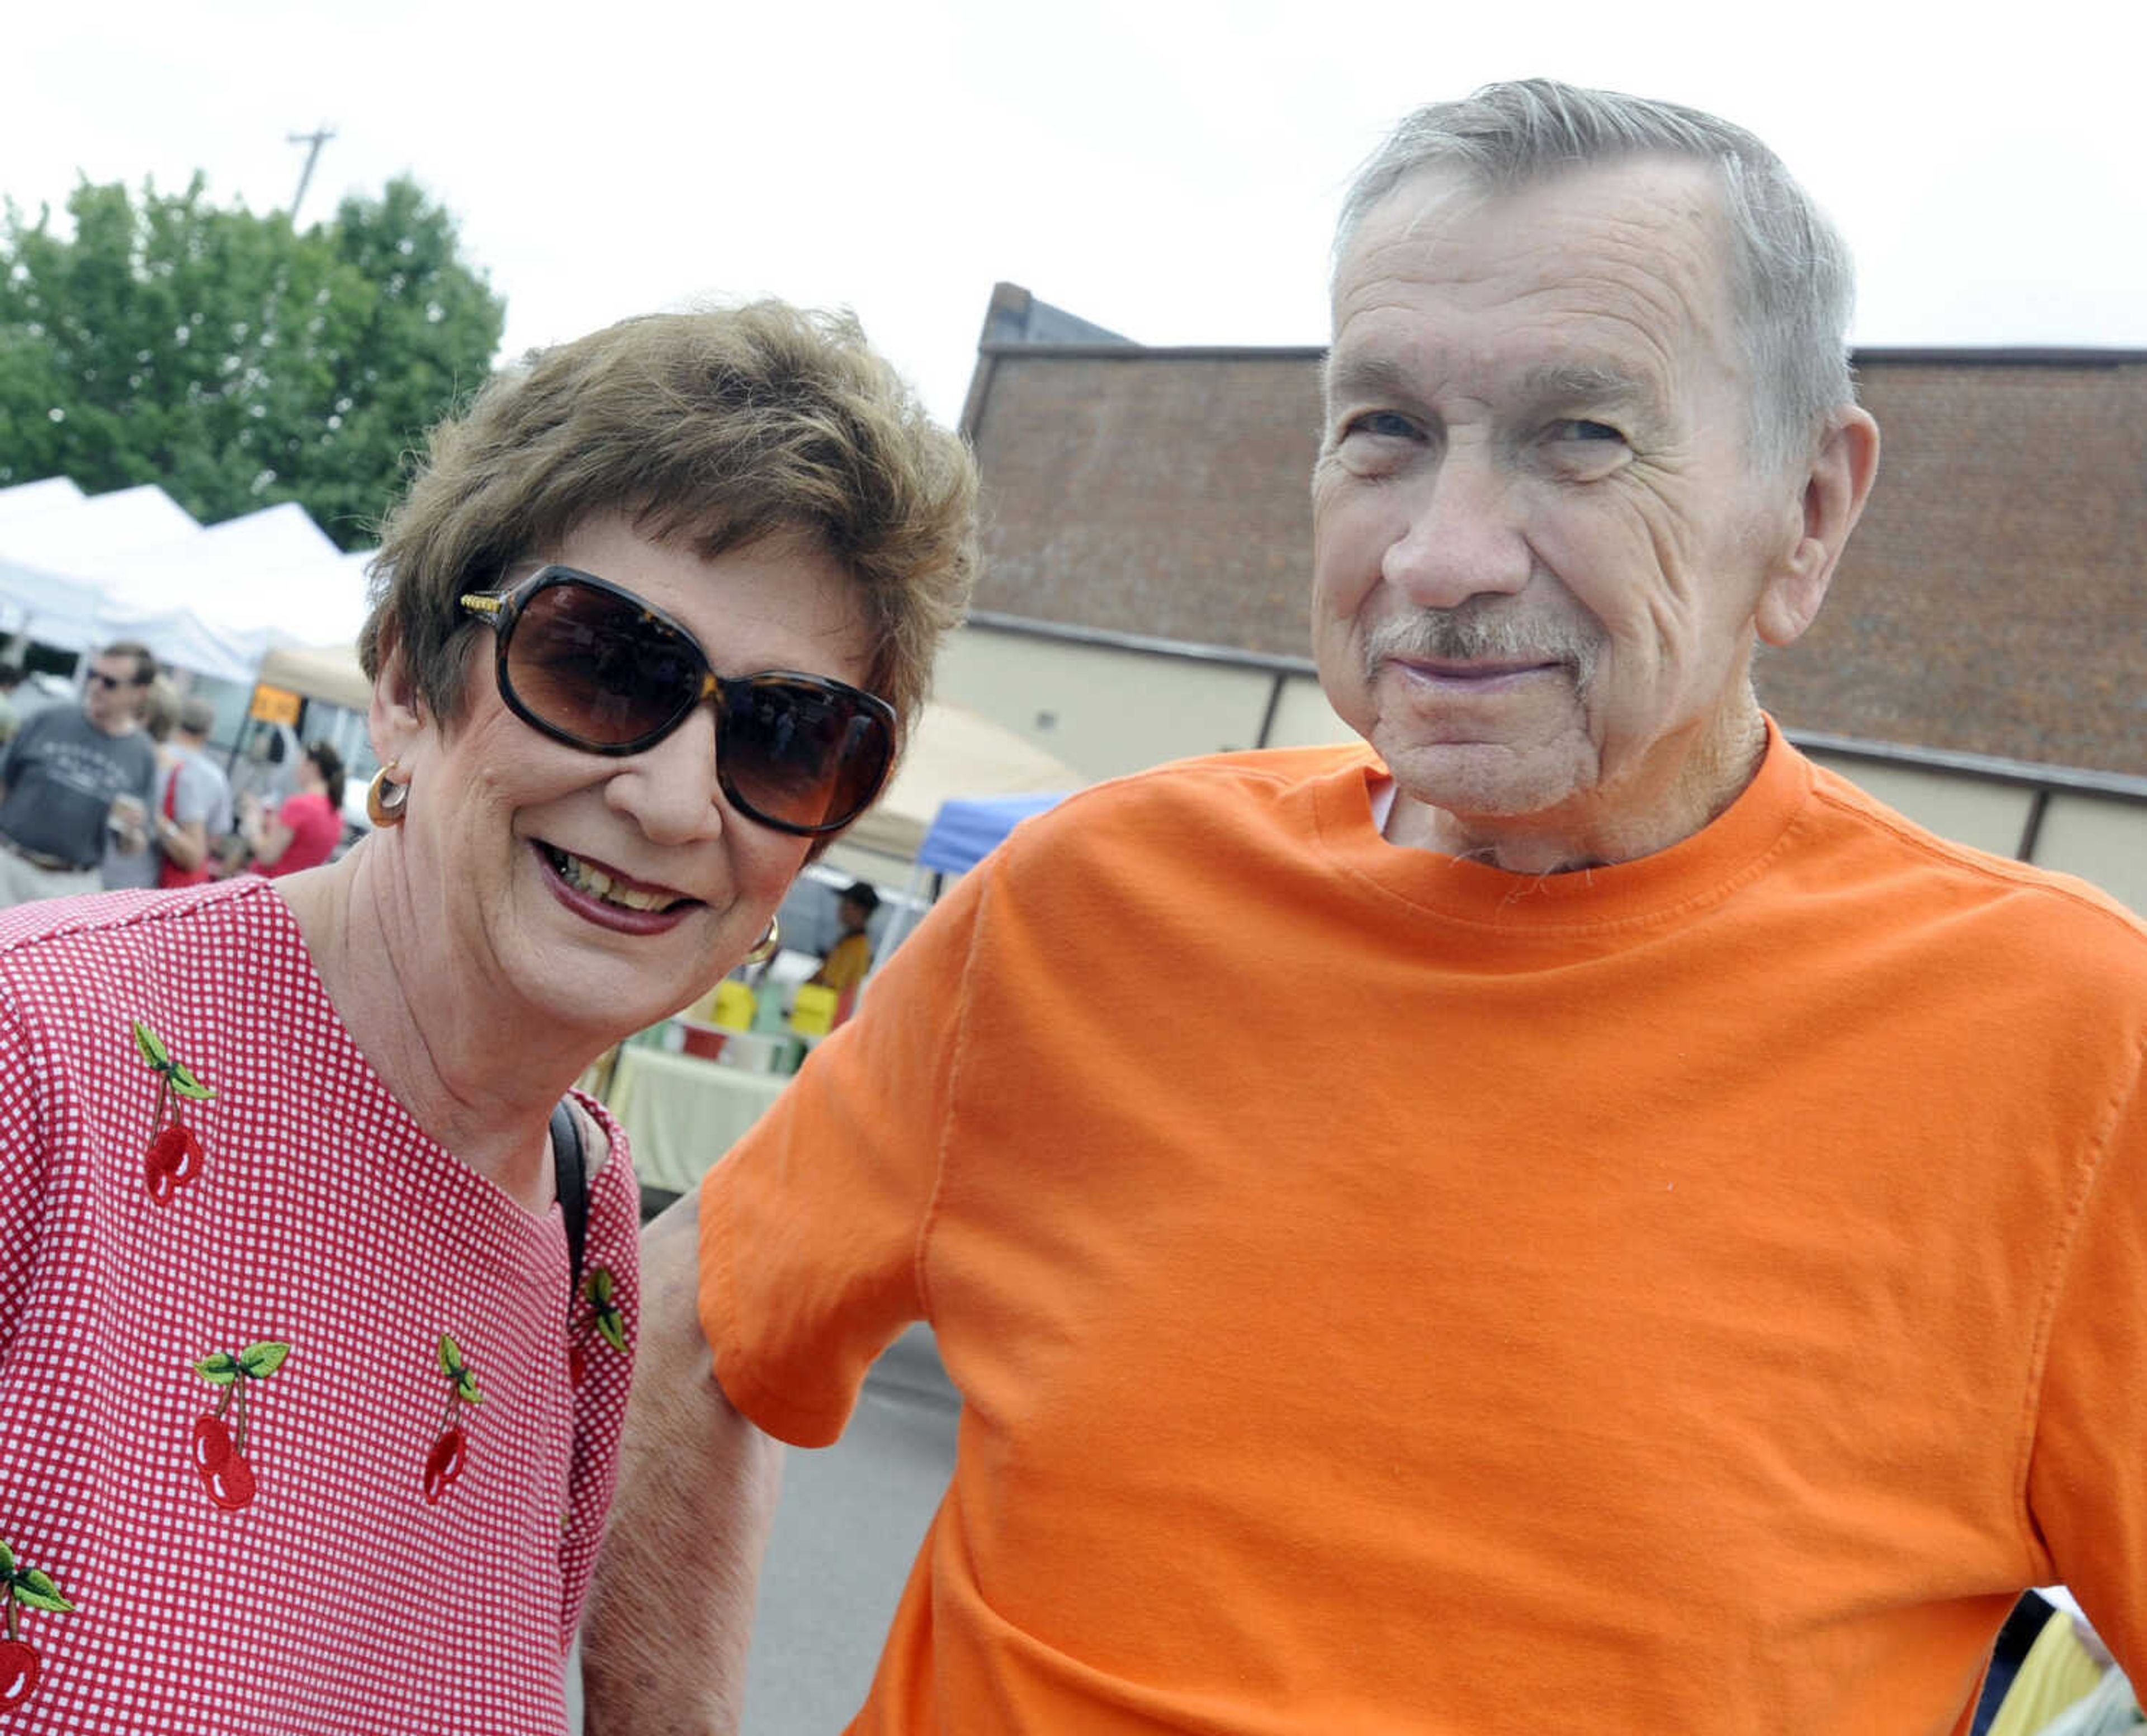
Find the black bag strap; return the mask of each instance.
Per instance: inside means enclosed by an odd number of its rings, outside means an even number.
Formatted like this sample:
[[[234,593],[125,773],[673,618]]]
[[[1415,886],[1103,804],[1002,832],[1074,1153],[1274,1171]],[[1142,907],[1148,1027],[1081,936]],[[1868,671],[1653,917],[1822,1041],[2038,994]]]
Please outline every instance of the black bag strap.
[[[570,1258],[571,1278],[569,1307],[570,1315],[579,1297],[587,1234],[588,1211],[588,1185],[585,1156],[579,1123],[564,1098],[553,1111],[548,1124],[555,1168],[555,1194],[562,1209]]]

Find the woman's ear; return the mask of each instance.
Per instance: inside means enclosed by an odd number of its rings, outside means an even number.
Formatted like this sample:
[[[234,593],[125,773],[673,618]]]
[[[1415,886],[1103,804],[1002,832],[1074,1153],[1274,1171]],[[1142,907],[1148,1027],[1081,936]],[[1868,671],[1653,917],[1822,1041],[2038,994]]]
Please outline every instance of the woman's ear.
[[[368,733],[376,758],[383,764],[408,758],[426,729],[426,711],[398,629],[392,621],[381,625],[377,640],[378,660],[368,720]]]
[[[1779,568],[1769,578],[1759,599],[1754,620],[1760,639],[1778,648],[1793,643],[1810,626],[1824,599],[1842,553],[1868,498],[1877,468],[1879,442],[1876,422],[1859,407],[1850,405],[1836,413],[1814,451],[1802,492],[1800,533]]]

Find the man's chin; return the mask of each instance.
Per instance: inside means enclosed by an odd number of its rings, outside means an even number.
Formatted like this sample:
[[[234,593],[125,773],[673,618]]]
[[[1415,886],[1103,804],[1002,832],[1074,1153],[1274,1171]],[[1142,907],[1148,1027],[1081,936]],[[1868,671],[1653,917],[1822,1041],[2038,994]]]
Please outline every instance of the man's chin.
[[[1594,770],[1592,756],[1564,744],[1522,744],[1480,742],[1389,744],[1374,740],[1401,795],[1462,819],[1511,822],[1549,813],[1568,804],[1592,783]]]

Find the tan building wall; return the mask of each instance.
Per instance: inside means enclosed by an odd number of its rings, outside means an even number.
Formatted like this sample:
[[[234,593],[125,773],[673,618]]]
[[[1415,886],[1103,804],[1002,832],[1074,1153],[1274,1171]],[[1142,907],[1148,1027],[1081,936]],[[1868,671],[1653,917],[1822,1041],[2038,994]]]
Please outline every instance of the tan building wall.
[[[2035,854],[2038,863],[2087,878],[2142,914],[2147,916],[2147,805],[2069,793],[2053,800],[2044,818]]]
[[[1256,746],[1267,718],[1267,746],[1312,745],[1353,738],[1311,676],[1006,630],[973,623],[954,635],[940,661],[937,692],[1035,741],[1094,780],[1110,778],[1183,757]],[[1817,752],[1812,756],[1934,833],[1999,855],[2014,856],[2024,833],[2034,792],[2017,783],[1949,770],[1884,763]],[[2147,803],[2059,790],[2049,795],[2034,854],[2038,864],[2080,876],[2147,914]]]
[[[1172,759],[1255,746],[1273,680],[1258,669],[996,631],[972,624],[953,635],[939,661],[935,693],[1018,732],[1095,780],[1146,768]]]

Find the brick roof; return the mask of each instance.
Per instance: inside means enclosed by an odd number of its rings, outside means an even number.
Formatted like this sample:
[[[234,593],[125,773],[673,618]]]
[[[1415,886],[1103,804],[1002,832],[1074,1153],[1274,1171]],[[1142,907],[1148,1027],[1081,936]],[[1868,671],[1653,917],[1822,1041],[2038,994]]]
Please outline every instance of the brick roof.
[[[2095,771],[2147,775],[2147,353],[1867,351],[1857,356],[1862,394],[1883,430],[1880,478],[1819,622],[1799,645],[1761,663],[1762,700],[1793,728]],[[1309,483],[1319,417],[1316,349],[1146,349],[1128,344],[1043,345],[992,340],[983,345],[965,417],[986,479],[985,566],[975,601],[980,612],[1299,659],[1308,654]]]

